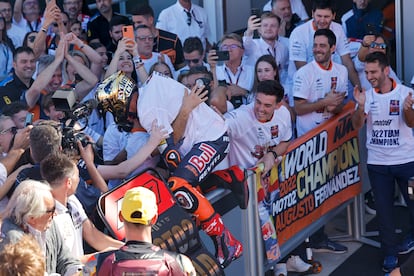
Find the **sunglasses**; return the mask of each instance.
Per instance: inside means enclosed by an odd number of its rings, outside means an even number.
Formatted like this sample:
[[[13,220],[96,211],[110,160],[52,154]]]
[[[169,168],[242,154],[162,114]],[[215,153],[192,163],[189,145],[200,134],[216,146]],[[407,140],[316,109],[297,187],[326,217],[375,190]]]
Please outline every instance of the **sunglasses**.
[[[370,44],[370,48],[374,48],[385,49],[387,48],[387,45],[384,43],[379,43],[373,42]]]
[[[188,64],[192,63],[197,64],[199,63],[200,59],[185,59],[185,63]]]
[[[27,38],[29,42],[33,43],[36,37],[37,36],[30,36]]]
[[[7,129],[3,129],[5,130],[0,131],[0,135],[3,135],[9,132],[13,134],[13,135],[17,133],[17,127],[14,126]]]

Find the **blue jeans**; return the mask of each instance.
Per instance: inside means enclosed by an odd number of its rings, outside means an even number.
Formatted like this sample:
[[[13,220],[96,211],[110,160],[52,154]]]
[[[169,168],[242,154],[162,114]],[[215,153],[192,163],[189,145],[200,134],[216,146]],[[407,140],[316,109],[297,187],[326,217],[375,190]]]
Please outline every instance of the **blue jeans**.
[[[375,200],[375,205],[377,212],[377,216],[379,224],[379,228],[381,247],[385,256],[396,256],[398,252],[397,246],[399,242],[397,234],[395,232],[395,224],[393,211],[394,195],[395,183],[397,183],[402,194],[407,204],[410,216],[410,234],[414,234],[414,201],[409,199],[407,188],[408,186],[408,179],[412,176],[414,176],[414,162],[409,162],[409,163],[397,165],[367,165],[368,173]]]

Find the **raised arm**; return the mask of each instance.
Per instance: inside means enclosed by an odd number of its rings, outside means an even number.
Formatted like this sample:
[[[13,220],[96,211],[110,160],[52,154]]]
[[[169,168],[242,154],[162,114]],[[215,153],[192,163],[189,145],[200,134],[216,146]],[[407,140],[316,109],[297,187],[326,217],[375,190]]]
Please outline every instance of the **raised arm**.
[[[39,74],[34,82],[25,95],[26,101],[29,108],[33,108],[37,101],[38,101],[41,90],[45,88],[49,82],[54,73],[61,65],[64,58],[65,47],[65,43],[59,43],[58,47],[55,54],[55,58],[53,62],[48,66]]]
[[[77,98],[80,102],[84,98],[97,83],[98,79],[94,73],[85,65],[81,63],[72,57],[68,52],[68,44],[72,42],[74,34],[69,33],[61,43],[66,43],[65,57],[69,64],[76,68],[76,73],[82,77],[82,81],[76,83],[75,90]]]
[[[46,52],[46,45],[47,31],[49,27],[53,22],[57,22],[57,21],[60,16],[61,11],[60,10],[57,6],[56,4],[52,4],[52,2],[48,2],[45,10],[43,24],[40,31],[37,34],[34,43],[33,49],[36,60],[37,59],[43,54]]]
[[[163,139],[164,140],[167,136],[167,131],[162,127],[157,125],[155,120],[152,125],[151,134],[149,139],[147,143],[142,147],[139,150],[135,155],[117,165],[98,165],[97,169],[103,178],[107,180],[112,179],[125,178],[145,161],[157,147]],[[83,156],[85,148],[80,145],[80,151],[83,158],[87,161]],[[88,148],[91,145],[87,145]]]
[[[352,124],[355,129],[358,129],[362,127],[365,122],[365,118],[366,116],[364,108],[365,110],[366,93],[364,88],[360,92],[359,87],[355,86],[353,94],[356,102],[358,106],[352,115]]]
[[[172,125],[173,129],[174,143],[177,143],[183,136],[186,127],[187,121],[193,109],[203,102],[207,101],[208,97],[207,98],[208,91],[203,89],[206,87],[202,86],[200,87],[194,86],[190,93],[186,88],[184,95],[182,104],[178,114]]]
[[[13,14],[13,18],[16,23],[19,23],[22,19],[23,18],[22,9],[23,0],[16,0],[14,4]]]
[[[121,54],[128,50],[127,48],[126,39],[121,39],[118,43],[117,48],[109,65],[107,69],[105,74],[105,78],[106,78],[118,71],[117,67]]]

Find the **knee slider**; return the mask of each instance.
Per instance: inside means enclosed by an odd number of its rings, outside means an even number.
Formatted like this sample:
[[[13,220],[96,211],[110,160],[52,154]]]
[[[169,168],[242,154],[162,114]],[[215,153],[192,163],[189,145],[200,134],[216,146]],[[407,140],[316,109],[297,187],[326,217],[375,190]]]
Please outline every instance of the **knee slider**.
[[[186,210],[191,213],[193,213],[197,210],[199,206],[199,202],[196,196],[192,193],[188,187],[182,186],[176,189],[175,189],[173,193],[179,205]]]

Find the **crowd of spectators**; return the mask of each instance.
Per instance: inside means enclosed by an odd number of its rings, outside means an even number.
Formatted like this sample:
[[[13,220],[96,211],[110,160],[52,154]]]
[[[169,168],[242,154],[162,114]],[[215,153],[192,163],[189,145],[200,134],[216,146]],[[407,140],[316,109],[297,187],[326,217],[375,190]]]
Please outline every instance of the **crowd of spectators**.
[[[111,0],[96,0],[97,14],[91,14],[84,0],[46,1],[45,6],[37,0],[0,0],[0,151],[0,204],[3,259],[10,264],[0,269],[18,271],[12,257],[28,254],[17,250],[22,246],[34,252],[31,261],[36,270],[74,276],[88,257],[83,246],[84,240],[97,252],[121,247],[123,243],[106,235],[95,227],[95,206],[100,195],[118,186],[124,180],[150,168],[157,168],[168,180],[168,185],[178,202],[213,240],[218,262],[223,268],[242,255],[243,247],[228,230],[222,219],[203,194],[219,185],[229,189],[236,195],[240,208],[246,208],[248,197],[243,169],[264,163],[263,177],[277,164],[291,142],[339,112],[347,101],[354,100],[358,103],[357,128],[372,109],[357,91],[381,93],[384,84],[389,84],[391,92],[402,84],[388,63],[390,26],[384,27],[384,14],[367,0],[353,0],[353,8],[335,23],[336,9],[335,0],[313,0],[311,18],[300,0],[271,0],[263,8],[263,13],[245,18],[245,33],[226,33],[215,43],[211,39],[207,11],[190,0],[179,0],[156,16],[148,4],[139,4],[124,15],[114,12]],[[385,245],[383,269],[389,272],[398,265],[397,253],[407,253],[414,248],[414,238],[408,237],[404,250],[398,251],[396,238],[388,239],[390,228],[379,228]],[[345,253],[347,248],[328,239],[321,228],[311,241],[311,247],[322,252]],[[409,129],[411,125],[410,99],[402,97],[394,108],[401,111]],[[297,259],[287,259],[287,267],[279,266],[282,274],[289,270],[303,273],[310,267]],[[365,68],[367,63],[380,63],[379,71],[387,73],[378,76]],[[206,153],[212,154],[201,169],[194,161],[194,156],[204,157]],[[379,210],[384,225],[390,223],[384,216],[384,207]],[[40,251],[46,258],[43,262],[37,258]],[[375,186],[374,197],[379,197],[380,191]],[[378,179],[378,174],[372,171],[370,177]],[[404,174],[400,189],[406,187]],[[392,165],[401,165],[397,159]],[[30,236],[38,242],[33,245]]]

